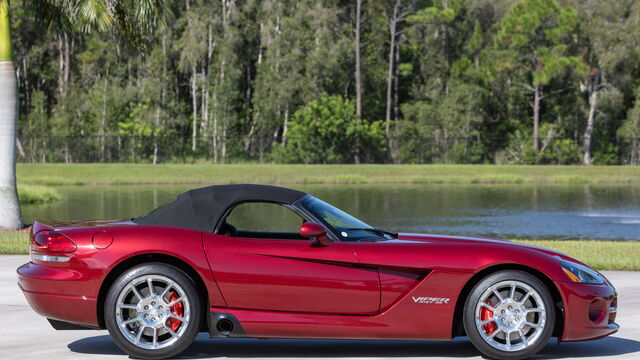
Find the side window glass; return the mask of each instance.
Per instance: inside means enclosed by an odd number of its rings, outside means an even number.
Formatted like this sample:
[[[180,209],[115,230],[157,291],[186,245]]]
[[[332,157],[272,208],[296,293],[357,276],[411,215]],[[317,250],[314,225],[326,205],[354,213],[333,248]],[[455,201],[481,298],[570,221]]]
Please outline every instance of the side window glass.
[[[224,235],[240,237],[253,238],[290,239],[305,239],[299,236],[299,229],[304,220],[293,211],[283,206],[278,204],[259,202],[249,202],[237,205],[227,217],[225,223],[223,223],[219,232]]]

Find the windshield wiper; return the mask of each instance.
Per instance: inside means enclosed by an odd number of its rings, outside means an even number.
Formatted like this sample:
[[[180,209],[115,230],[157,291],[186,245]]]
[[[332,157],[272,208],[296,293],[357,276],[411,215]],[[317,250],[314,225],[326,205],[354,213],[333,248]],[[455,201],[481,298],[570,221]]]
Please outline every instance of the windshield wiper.
[[[344,230],[351,231],[364,231],[369,232],[380,235],[387,235],[397,239],[398,238],[398,234],[386,230],[375,228],[348,228]]]

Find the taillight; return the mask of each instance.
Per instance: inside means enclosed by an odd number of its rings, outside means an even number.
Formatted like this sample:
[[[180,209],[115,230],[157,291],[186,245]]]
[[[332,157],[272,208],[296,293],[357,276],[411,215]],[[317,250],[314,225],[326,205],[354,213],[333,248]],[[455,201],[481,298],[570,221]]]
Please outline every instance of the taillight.
[[[51,252],[61,252],[65,253],[74,252],[78,247],[67,237],[63,234],[59,232],[53,231],[41,231],[34,235],[33,243],[31,244],[32,250],[38,251]]]

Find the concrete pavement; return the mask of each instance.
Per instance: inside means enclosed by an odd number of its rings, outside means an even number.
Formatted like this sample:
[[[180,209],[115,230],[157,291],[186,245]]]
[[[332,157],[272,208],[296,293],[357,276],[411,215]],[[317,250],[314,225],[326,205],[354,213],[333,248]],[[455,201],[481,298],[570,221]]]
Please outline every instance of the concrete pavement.
[[[127,359],[126,355],[114,344],[106,331],[55,331],[44,318],[32,311],[17,286],[15,268],[28,261],[28,256],[0,256],[0,359],[17,359],[21,360],[36,359]],[[482,359],[467,338],[458,338],[451,342],[307,340],[211,339],[205,334],[200,334],[195,343],[181,358],[190,359],[219,358],[299,358],[312,359],[341,358],[348,359],[371,358],[420,358],[433,360],[462,358],[478,360]],[[622,328],[617,334],[603,339],[586,342],[557,344],[553,338],[536,359],[640,359],[640,272],[603,272],[616,286],[619,293],[619,311],[617,319]]]

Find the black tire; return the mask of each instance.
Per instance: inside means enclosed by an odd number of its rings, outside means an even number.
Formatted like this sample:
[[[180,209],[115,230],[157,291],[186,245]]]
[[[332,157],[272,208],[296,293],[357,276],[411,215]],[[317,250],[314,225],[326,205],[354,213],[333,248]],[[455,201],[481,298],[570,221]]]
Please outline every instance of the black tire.
[[[185,351],[193,342],[199,331],[203,316],[202,303],[194,282],[183,272],[177,268],[163,263],[146,263],[134,267],[121,274],[111,286],[104,303],[104,315],[107,328],[117,346],[133,357],[144,359],[163,359],[173,357]],[[174,343],[163,348],[157,349],[146,349],[136,345],[126,338],[118,328],[116,316],[116,305],[121,292],[134,280],[147,275],[161,276],[171,280],[181,287],[188,302],[186,306],[190,318],[184,330]]]
[[[522,271],[509,270],[507,271],[500,271],[489,275],[479,281],[467,297],[463,312],[463,322],[466,333],[472,343],[478,350],[489,358],[501,360],[515,360],[524,359],[532,356],[539,352],[548,342],[554,330],[556,315],[554,303],[552,296],[546,286],[536,277]],[[521,345],[525,348],[515,351],[508,351],[496,348],[488,343],[492,340],[485,340],[481,332],[476,323],[477,307],[481,298],[489,288],[506,281],[515,281],[526,284],[531,288],[536,291],[545,307],[545,314],[544,325],[537,338],[532,344],[527,344],[523,341]],[[494,332],[501,332],[494,328]],[[496,320],[496,326],[500,326]],[[528,328],[531,331],[536,329]],[[502,337],[506,337],[504,332]]]

